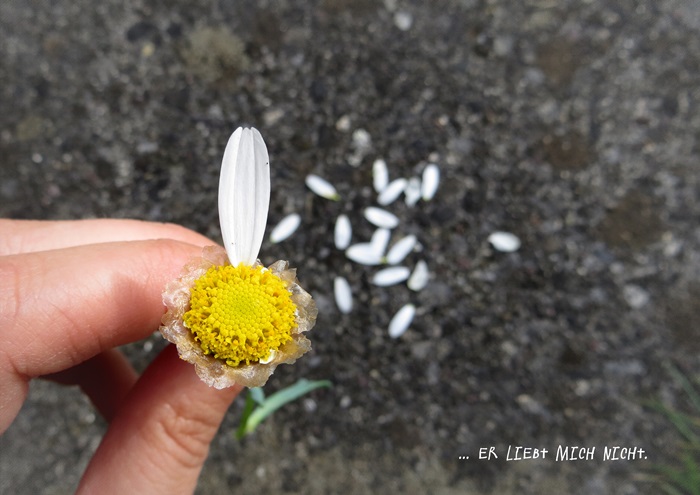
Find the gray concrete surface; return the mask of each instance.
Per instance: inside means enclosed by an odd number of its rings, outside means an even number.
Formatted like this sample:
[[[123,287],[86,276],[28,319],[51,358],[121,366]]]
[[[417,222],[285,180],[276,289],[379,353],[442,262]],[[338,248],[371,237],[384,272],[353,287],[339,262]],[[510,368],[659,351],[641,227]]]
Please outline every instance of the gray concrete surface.
[[[699,247],[700,3],[691,0],[615,1],[390,0],[101,2],[8,1],[0,3],[0,216],[14,218],[57,219],[120,217],[177,222],[219,240],[216,200],[219,161],[228,135],[239,125],[256,125],[266,138],[274,170],[270,225],[293,211],[303,216],[301,229],[282,245],[263,244],[262,260],[290,259],[321,309],[312,353],[294,366],[280,368],[266,387],[270,392],[302,378],[333,380],[335,386],[282,409],[242,443],[233,438],[242,403],[234,404],[215,442],[200,482],[200,493],[527,493],[635,494],[659,491],[650,479],[654,464],[673,464],[679,443],[671,424],[646,405],[656,399],[684,411],[683,393],[664,368],[670,363],[692,378],[700,372]],[[0,492],[10,494],[71,494],[107,426],[80,393],[36,380],[20,416],[0,440]],[[359,212],[377,200],[371,186],[371,162],[384,157],[392,177],[413,177],[431,160],[440,165],[443,179],[435,199],[410,208],[399,202],[388,207],[402,219],[396,235],[415,233],[423,247],[406,261],[409,266],[425,258],[433,275],[429,287],[416,294],[403,287],[376,288],[368,282],[375,270],[348,262],[332,243],[333,222],[340,212],[350,215],[358,242],[373,233]],[[351,281],[357,310],[341,316],[329,294],[337,273]],[[419,309],[412,327],[396,341],[386,335],[390,316],[408,301]],[[303,185],[308,172],[333,181],[343,198],[335,204],[314,196]],[[158,335],[124,349],[141,370],[165,344]],[[492,250],[486,239],[496,229],[516,233],[523,246],[511,255]],[[595,460],[555,462],[557,445],[597,447]],[[646,460],[603,461],[604,446],[644,447]],[[549,449],[546,460],[505,461],[508,445]],[[478,460],[479,448],[495,446],[499,460]]]

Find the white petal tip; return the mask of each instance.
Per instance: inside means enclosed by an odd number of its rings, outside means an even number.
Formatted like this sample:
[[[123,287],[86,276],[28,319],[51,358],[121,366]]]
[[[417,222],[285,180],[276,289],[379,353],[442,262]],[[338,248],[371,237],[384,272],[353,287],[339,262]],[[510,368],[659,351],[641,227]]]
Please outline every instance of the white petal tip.
[[[415,315],[416,309],[413,304],[408,304],[404,306],[397,312],[389,323],[388,331],[390,338],[397,338],[404,334],[406,330],[410,327]]]
[[[488,241],[493,247],[497,251],[509,253],[517,251],[521,247],[521,242],[519,238],[513,234],[508,232],[497,231],[489,235]]]
[[[334,294],[336,303],[341,313],[346,314],[350,313],[352,311],[353,303],[351,287],[345,278],[341,277],[335,277],[334,282]]]
[[[283,241],[290,237],[298,228],[301,222],[301,218],[299,214],[294,213],[287,216],[283,219],[275,226],[270,235],[270,242],[275,243],[275,244]]]

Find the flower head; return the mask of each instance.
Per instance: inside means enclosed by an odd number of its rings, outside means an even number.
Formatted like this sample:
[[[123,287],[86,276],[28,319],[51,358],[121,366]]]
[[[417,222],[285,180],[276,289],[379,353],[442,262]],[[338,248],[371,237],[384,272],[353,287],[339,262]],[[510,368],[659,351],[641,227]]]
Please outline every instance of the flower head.
[[[185,267],[180,278],[167,286],[162,298],[167,309],[160,331],[166,339],[176,344],[181,358],[194,364],[197,373],[208,385],[223,388],[237,384],[252,387],[263,386],[278,364],[292,363],[312,347],[303,333],[315,325],[317,311],[311,296],[299,286],[295,270],[289,269],[287,261],[279,261],[265,269],[257,258],[265,230],[269,206],[270,188],[269,157],[260,133],[255,129],[238,128],[230,138],[222,162],[219,192],[219,214],[225,250],[217,246],[204,248],[202,257],[194,260]]]

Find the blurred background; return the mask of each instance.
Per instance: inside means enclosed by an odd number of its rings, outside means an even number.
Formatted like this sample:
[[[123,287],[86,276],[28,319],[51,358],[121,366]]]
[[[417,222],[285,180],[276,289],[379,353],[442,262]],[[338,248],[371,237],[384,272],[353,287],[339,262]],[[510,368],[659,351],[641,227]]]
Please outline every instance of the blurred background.
[[[333,388],[317,390],[278,411],[240,442],[234,436],[243,408],[242,397],[233,405],[215,441],[199,484],[199,493],[584,493],[658,493],[662,482],[657,466],[676,467],[688,443],[671,420],[670,410],[700,417],[700,406],[692,407],[680,376],[693,380],[700,371],[700,227],[699,167],[700,133],[700,3],[692,0],[626,1],[383,0],[91,2],[12,0],[0,3],[0,216],[19,219],[133,218],[182,224],[220,242],[217,207],[218,173],[226,139],[238,125],[256,126],[265,138],[273,165],[270,228],[291,212],[302,216],[300,229],[280,244],[263,243],[262,262],[289,259],[321,311],[310,337],[315,349],[293,366],[281,366],[264,389],[269,394],[303,378],[333,381]],[[35,380],[21,414],[0,440],[0,493],[71,494],[107,426],[79,391]],[[385,207],[400,218],[391,242],[413,233],[420,245],[403,263],[410,268],[423,259],[432,274],[427,288],[415,293],[404,284],[379,288],[370,282],[377,269],[353,263],[332,243],[335,220],[342,212],[351,219],[354,243],[368,241],[375,228],[362,217],[363,208],[377,204],[371,164],[384,158],[391,179],[419,177],[428,163],[438,164],[442,177],[435,198],[409,207],[402,198]],[[157,334],[123,349],[141,371],[165,345]],[[407,302],[418,308],[411,327],[397,339],[388,337],[389,319]],[[354,295],[354,311],[341,315],[332,296],[335,276],[347,278]],[[314,195],[303,183],[309,173],[331,181],[342,198],[335,203]],[[596,447],[595,460],[555,463],[557,445]],[[504,457],[509,444],[550,450],[547,459],[509,462]],[[641,447],[646,458],[630,461],[603,461],[604,446]],[[516,252],[500,252],[487,241],[494,231],[512,232],[523,243]],[[478,449],[494,445],[498,459],[478,461]]]

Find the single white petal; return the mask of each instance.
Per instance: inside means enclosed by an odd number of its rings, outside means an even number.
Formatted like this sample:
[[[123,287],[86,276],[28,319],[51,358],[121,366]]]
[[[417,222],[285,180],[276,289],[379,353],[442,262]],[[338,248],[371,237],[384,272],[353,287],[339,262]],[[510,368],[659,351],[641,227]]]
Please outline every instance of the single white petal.
[[[433,198],[437,190],[440,178],[440,172],[438,166],[435,164],[430,164],[423,170],[421,193],[423,200],[428,201]]]
[[[385,160],[381,159],[377,159],[373,164],[373,184],[375,191],[379,194],[387,187],[388,183],[388,171],[387,166]]]
[[[409,235],[396,242],[389,251],[386,258],[388,263],[393,265],[399,263],[404,260],[407,255],[411,252],[417,243],[417,239],[415,235]]]
[[[346,314],[350,313],[353,306],[352,293],[350,285],[345,278],[337,276],[334,280],[334,294],[336,303],[341,313]]]
[[[301,218],[299,214],[293,213],[284,218],[275,226],[270,235],[270,241],[273,243],[278,243],[290,237],[298,228],[301,222]]]
[[[404,177],[396,179],[386,186],[379,196],[377,200],[379,204],[384,206],[390,204],[396,200],[404,191],[408,183],[408,182]]]
[[[360,243],[350,246],[345,253],[347,258],[357,263],[370,266],[379,265],[382,261],[382,254],[378,255],[374,246],[370,243]]]
[[[513,234],[508,232],[496,231],[489,235],[488,241],[497,251],[504,252],[508,252],[508,253],[517,251],[521,247],[521,242],[519,238]]]
[[[334,233],[334,239],[336,248],[342,250],[346,249],[350,244],[352,236],[352,228],[349,219],[344,213],[338,216],[336,221]]]
[[[241,263],[253,265],[257,259],[262,242],[267,221],[270,197],[270,173],[268,152],[260,133],[254,128],[238,128],[230,137],[224,152],[220,176],[218,207],[223,241],[230,263],[235,266]]]
[[[407,284],[408,288],[416,292],[421,290],[427,285],[429,278],[429,272],[428,267],[426,262],[422,260],[419,260],[416,265],[411,275],[408,280]]]
[[[386,268],[379,271],[373,276],[372,281],[373,284],[379,286],[391,286],[406,281],[409,277],[411,272],[407,267],[401,266],[394,266],[392,267]]]
[[[413,304],[408,304],[404,306],[397,312],[389,323],[388,331],[390,338],[398,338],[408,329],[412,322],[415,315],[416,309]]]
[[[390,230],[382,228],[378,228],[373,234],[371,238],[369,243],[372,247],[374,254],[381,259],[383,258],[391,236]]]
[[[366,219],[377,227],[391,229],[395,228],[399,224],[399,219],[393,214],[385,210],[375,207],[369,207],[364,210],[364,215]]]
[[[415,177],[409,179],[404,192],[405,196],[405,202],[407,206],[412,207],[420,200],[421,196],[421,182],[419,178]]]
[[[309,189],[316,194],[324,198],[335,201],[339,200],[340,196],[337,192],[333,185],[324,179],[316,175],[311,174],[306,177],[305,182]]]

